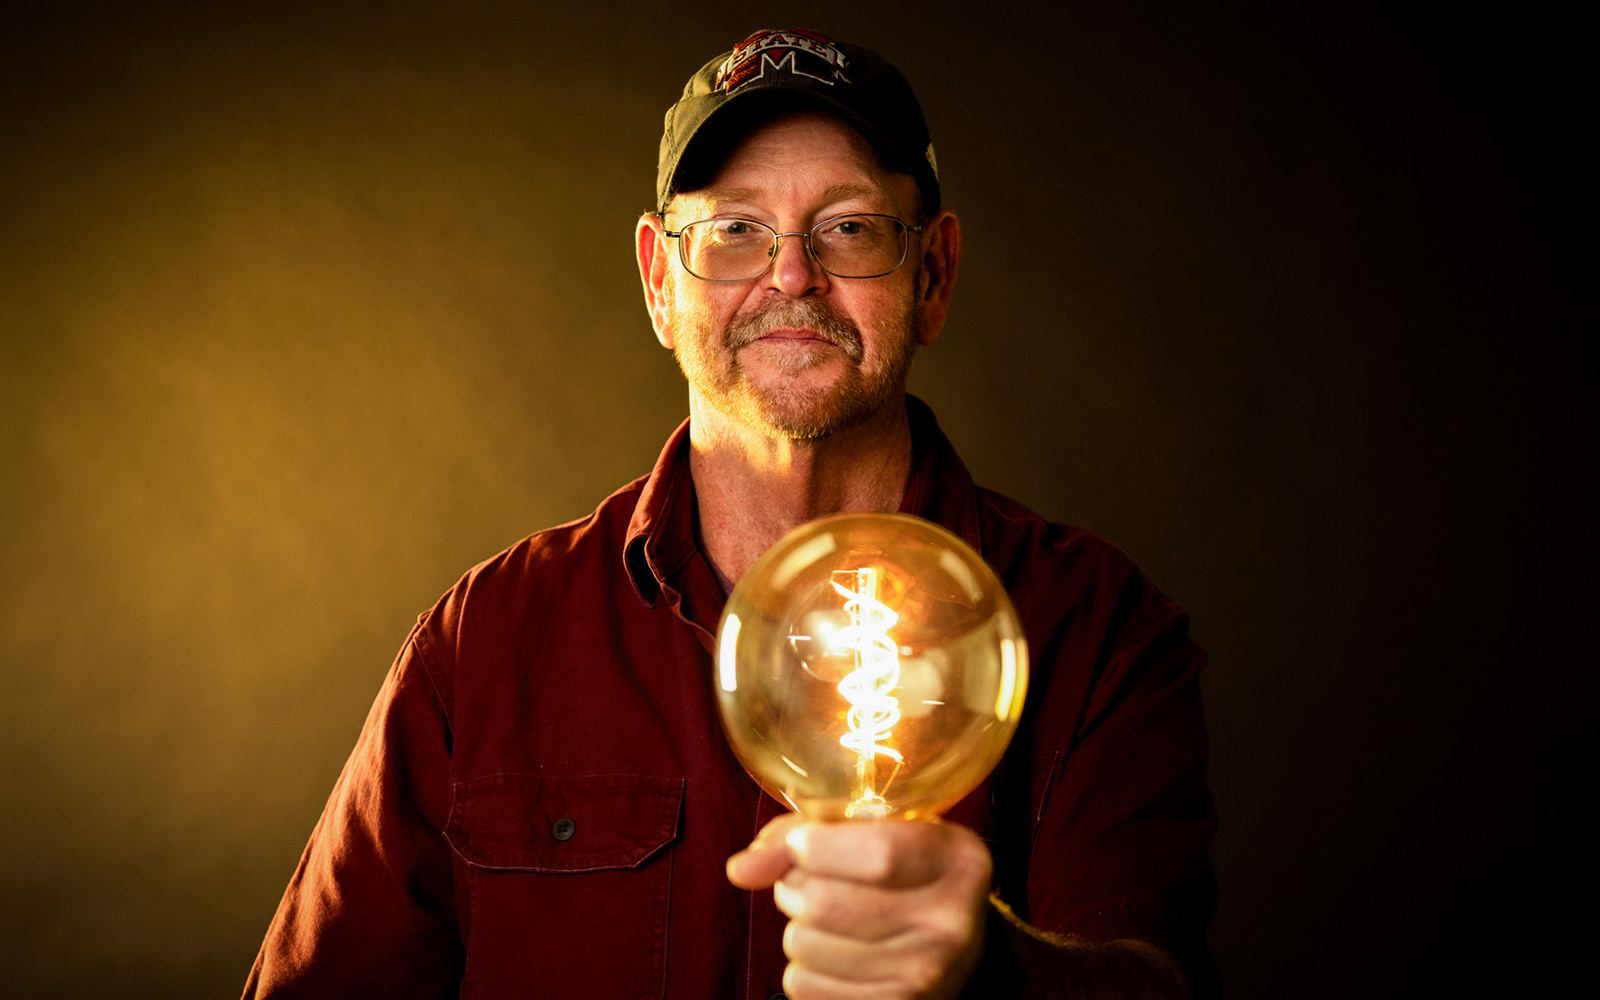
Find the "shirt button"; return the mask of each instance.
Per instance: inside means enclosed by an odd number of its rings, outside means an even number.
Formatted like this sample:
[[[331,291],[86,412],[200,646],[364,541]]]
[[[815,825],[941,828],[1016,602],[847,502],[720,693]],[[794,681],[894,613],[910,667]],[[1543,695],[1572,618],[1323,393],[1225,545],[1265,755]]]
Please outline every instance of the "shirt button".
[[[788,1000],[787,994],[780,992],[772,994],[769,1000]]]
[[[573,837],[576,827],[575,821],[569,817],[562,817],[554,822],[551,827],[551,834],[557,841],[566,841]]]

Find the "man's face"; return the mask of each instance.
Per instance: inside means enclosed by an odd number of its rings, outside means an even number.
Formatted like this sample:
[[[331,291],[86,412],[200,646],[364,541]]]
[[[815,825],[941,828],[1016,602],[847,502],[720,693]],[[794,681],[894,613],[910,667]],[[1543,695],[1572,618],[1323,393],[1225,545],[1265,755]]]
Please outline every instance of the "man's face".
[[[899,398],[918,342],[919,234],[910,234],[911,248],[904,266],[889,275],[870,279],[841,279],[822,271],[799,236],[782,238],[774,264],[764,276],[744,282],[716,283],[699,280],[683,269],[675,244],[668,242],[669,270],[662,290],[667,318],[663,342],[671,346],[695,396],[727,416],[772,435],[795,440],[819,438],[858,424]],[[817,112],[780,117],[754,131],[733,151],[709,186],[674,197],[666,216],[668,230],[708,218],[733,216],[762,222],[781,232],[803,232],[825,219],[852,213],[881,213],[916,224],[917,189],[912,178],[887,171],[861,136],[837,118]]]

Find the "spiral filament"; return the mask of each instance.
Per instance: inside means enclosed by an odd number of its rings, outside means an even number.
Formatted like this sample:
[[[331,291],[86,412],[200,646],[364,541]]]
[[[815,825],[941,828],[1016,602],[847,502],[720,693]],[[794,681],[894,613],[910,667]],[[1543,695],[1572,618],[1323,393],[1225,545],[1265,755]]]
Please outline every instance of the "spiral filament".
[[[835,572],[832,587],[846,599],[844,608],[850,623],[839,631],[838,644],[853,653],[855,668],[838,683],[837,690],[851,704],[846,716],[847,728],[839,742],[857,753],[856,797],[846,809],[846,816],[884,816],[893,809],[881,795],[894,776],[893,771],[880,789],[877,782],[877,757],[882,756],[894,760],[896,773],[903,758],[897,750],[883,743],[892,736],[892,728],[901,716],[898,700],[892,694],[900,682],[899,648],[887,632],[898,620],[898,615],[878,598],[878,573],[874,567]]]

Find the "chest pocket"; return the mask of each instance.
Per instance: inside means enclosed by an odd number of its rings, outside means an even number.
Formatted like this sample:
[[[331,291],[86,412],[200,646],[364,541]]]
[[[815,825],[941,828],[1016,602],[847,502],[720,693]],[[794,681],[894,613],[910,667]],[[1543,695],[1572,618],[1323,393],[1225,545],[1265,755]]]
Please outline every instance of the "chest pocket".
[[[685,779],[637,775],[551,776],[499,773],[457,784],[445,835],[457,857],[457,873],[468,886],[470,920],[465,924],[467,961],[460,994],[464,997],[571,995],[604,997],[660,997],[664,991],[673,843],[678,834]]]

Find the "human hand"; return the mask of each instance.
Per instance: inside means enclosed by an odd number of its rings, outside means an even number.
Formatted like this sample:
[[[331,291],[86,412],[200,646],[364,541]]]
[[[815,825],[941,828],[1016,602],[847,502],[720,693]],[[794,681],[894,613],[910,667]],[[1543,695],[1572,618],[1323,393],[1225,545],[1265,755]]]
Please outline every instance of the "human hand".
[[[947,1000],[958,995],[982,955],[992,863],[987,847],[969,829],[939,821],[860,821],[836,823],[809,823],[790,813],[765,826],[751,846],[728,860],[729,881],[746,890],[773,887],[776,906],[791,919],[783,939],[789,962],[782,983],[793,1000],[848,998]]]

